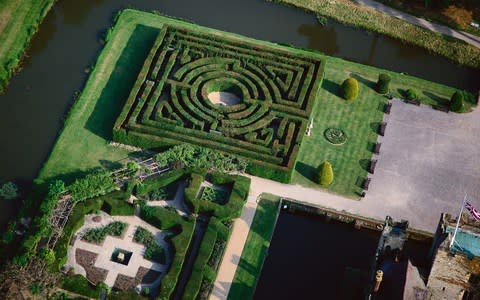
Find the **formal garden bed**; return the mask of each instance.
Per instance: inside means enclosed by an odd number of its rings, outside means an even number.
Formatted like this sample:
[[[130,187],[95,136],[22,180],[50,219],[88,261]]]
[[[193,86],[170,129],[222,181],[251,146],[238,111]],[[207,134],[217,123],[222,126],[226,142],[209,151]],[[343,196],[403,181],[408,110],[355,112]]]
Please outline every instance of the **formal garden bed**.
[[[155,239],[152,233],[145,229],[141,227],[137,227],[136,231],[135,231],[133,239],[134,241],[145,245],[146,249],[144,254],[144,258],[161,264],[166,264],[166,258],[165,249],[156,243]]]
[[[123,222],[116,221],[109,224],[99,228],[90,228],[82,235],[82,239],[88,242],[98,244],[102,244],[108,234],[109,235],[115,237],[122,237],[126,230],[129,225]]]
[[[85,269],[88,281],[94,284],[97,284],[102,282],[105,280],[108,273],[108,270],[96,267],[94,265],[99,254],[85,250],[81,249],[76,249],[75,254],[75,259],[79,265]]]

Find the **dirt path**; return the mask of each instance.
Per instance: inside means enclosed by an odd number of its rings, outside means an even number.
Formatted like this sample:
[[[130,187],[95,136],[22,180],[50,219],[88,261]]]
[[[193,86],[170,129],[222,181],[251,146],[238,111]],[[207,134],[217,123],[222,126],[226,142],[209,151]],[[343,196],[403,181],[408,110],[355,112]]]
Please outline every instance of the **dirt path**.
[[[356,0],[357,3],[370,7],[378,11],[395,17],[401,19],[410,23],[427,29],[432,31],[456,38],[464,41],[480,49],[480,37],[462,31],[458,31],[446,26],[431,22],[426,20],[409,14],[398,10],[380,3],[373,0]]]
[[[227,245],[218,273],[210,299],[215,300],[226,299],[233,281],[234,277],[249,231],[251,225],[256,211],[257,205],[256,201],[250,202],[249,200],[244,207],[241,217],[235,220],[232,233]]]

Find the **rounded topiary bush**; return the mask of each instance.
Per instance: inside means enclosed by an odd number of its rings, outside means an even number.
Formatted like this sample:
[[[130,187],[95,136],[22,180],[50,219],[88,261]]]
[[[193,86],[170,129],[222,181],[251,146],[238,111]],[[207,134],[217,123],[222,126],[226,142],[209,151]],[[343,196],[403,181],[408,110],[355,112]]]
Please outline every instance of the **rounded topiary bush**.
[[[451,99],[450,110],[451,110],[455,112],[459,112],[463,111],[464,107],[464,98],[462,93],[458,91],[457,91],[452,95]]]
[[[391,80],[391,78],[389,75],[385,74],[380,74],[376,85],[376,91],[381,94],[385,94],[388,93],[389,89],[389,84]]]
[[[320,165],[318,169],[317,180],[318,183],[323,186],[329,186],[333,181],[334,177],[332,165],[327,161],[326,161]]]
[[[405,94],[407,99],[410,100],[416,100],[418,96],[417,97],[417,93],[416,91],[412,89],[408,89]]]
[[[358,82],[356,79],[352,78],[348,78],[342,83],[341,90],[341,97],[347,100],[353,100],[357,98],[358,97],[359,89]]]

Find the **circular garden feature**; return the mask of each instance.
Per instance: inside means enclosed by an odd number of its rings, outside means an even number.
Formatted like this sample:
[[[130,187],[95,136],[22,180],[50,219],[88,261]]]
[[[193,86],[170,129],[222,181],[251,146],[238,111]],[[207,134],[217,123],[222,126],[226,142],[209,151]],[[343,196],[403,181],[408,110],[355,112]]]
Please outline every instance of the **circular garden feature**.
[[[343,130],[336,128],[329,128],[325,130],[324,135],[327,141],[332,144],[336,145],[340,145],[344,144],[347,138],[347,137]]]
[[[243,97],[243,93],[241,88],[232,81],[220,80],[211,80],[206,83],[203,88],[203,91],[207,99],[215,105],[233,105],[238,104],[242,101]]]

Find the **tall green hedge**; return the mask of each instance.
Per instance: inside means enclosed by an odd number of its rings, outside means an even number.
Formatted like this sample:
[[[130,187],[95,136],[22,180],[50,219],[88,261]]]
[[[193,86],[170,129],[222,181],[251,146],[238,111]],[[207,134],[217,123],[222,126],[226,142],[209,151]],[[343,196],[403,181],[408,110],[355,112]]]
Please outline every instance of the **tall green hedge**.
[[[389,89],[389,84],[391,80],[391,77],[387,74],[382,74],[384,73],[380,74],[376,85],[376,91],[381,94],[385,94],[388,93]]]
[[[349,101],[354,100],[358,97],[359,92],[359,88],[358,81],[354,78],[348,78],[342,83],[341,88],[341,97]]]

